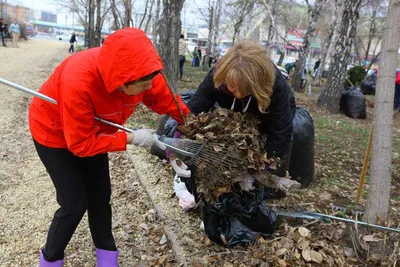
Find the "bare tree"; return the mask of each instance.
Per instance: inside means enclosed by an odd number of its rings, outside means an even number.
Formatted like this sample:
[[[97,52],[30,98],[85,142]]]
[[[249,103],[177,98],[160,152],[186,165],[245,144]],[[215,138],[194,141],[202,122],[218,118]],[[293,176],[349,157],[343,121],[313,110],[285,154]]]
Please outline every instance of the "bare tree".
[[[296,63],[294,77],[292,86],[296,92],[302,90],[302,76],[304,71],[306,58],[309,52],[310,44],[310,40],[313,38],[318,20],[320,15],[320,11],[327,0],[316,0],[314,6],[311,6],[308,0],[305,0],[307,4],[308,8],[309,20],[309,25],[307,30],[303,38],[303,44],[300,49],[299,54],[298,60]]]
[[[178,78],[178,57],[179,59],[178,50],[178,44],[181,32],[181,25],[180,14],[183,6],[184,0],[163,0],[163,12],[160,20],[158,25],[159,29],[158,33],[160,38],[160,42],[158,46],[158,50],[164,64],[164,70],[170,84],[173,88],[172,89],[176,90],[177,86]]]
[[[330,74],[328,78],[328,81],[325,87],[322,91],[318,99],[318,104],[327,108],[333,112],[339,112],[339,103],[346,73],[347,66],[349,62],[349,58],[350,52],[355,35],[359,15],[359,11],[361,0],[345,0],[344,4],[340,34],[335,46],[335,54],[333,58],[333,61],[330,65]]]
[[[203,61],[204,63],[202,69],[203,71],[207,71],[208,69],[208,62],[210,58],[210,53],[211,53],[213,32],[215,11],[215,1],[213,0],[208,0],[208,29],[207,48],[207,54],[204,56]]]
[[[132,18],[132,0],[123,0],[123,2],[125,10],[124,20],[123,27],[129,27],[131,26]]]
[[[151,1],[148,17],[144,28],[144,32],[146,32],[147,33],[149,25],[150,25],[150,22],[152,18],[152,12],[155,0],[151,0]]]
[[[121,16],[119,11],[116,5],[116,1],[114,0],[110,0],[110,4],[112,15],[114,20],[113,21],[113,29],[116,30],[120,29],[122,26],[121,20]]]
[[[326,62],[329,55],[330,48],[332,45],[332,38],[335,32],[335,30],[338,20],[338,14],[341,9],[342,4],[342,0],[334,0],[333,4],[331,8],[333,8],[333,12],[331,17],[329,21],[330,25],[327,34],[324,39],[320,65],[319,69],[320,69],[317,73],[316,81],[318,85],[320,85],[322,74],[323,74]]]
[[[217,55],[218,49],[219,32],[220,25],[221,15],[223,0],[217,0],[216,2],[215,9],[215,13],[213,27],[213,45],[212,52],[213,50],[214,57]]]
[[[102,1],[98,0],[74,0],[68,1],[58,0],[56,3],[62,8],[66,9],[72,12],[77,15],[79,23],[84,27],[85,31],[85,46],[90,47],[100,46],[101,30],[103,26],[106,16],[113,5],[107,5],[105,1],[103,6],[101,5]]]
[[[234,29],[234,33],[232,39],[232,43],[235,43],[237,37],[238,38],[239,36],[241,27],[245,19],[253,9],[254,5],[256,1],[254,0],[236,0],[228,4],[233,10],[233,15],[231,19],[233,20]]]
[[[391,172],[392,148],[392,130],[393,116],[389,115],[393,113],[393,103],[395,72],[397,65],[398,53],[400,38],[400,0],[390,0],[385,25],[381,53],[380,76],[377,82],[377,87],[375,99],[375,104],[373,126],[373,140],[371,164],[371,176],[368,193],[366,216],[366,220],[370,223],[383,223],[387,220],[389,206],[391,182],[392,170]]]
[[[156,10],[155,21],[153,27],[153,41],[155,44],[157,48],[159,44],[159,24],[161,9],[161,0],[157,0],[156,5]]]

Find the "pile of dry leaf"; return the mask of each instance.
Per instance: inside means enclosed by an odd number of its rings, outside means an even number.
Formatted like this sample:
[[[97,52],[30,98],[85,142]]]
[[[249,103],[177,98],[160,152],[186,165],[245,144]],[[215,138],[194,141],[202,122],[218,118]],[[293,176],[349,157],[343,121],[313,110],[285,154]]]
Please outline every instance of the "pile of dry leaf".
[[[197,117],[193,115],[188,116],[186,123],[178,128],[187,138],[203,142],[205,145],[202,149],[199,155],[200,159],[196,163],[196,181],[198,192],[202,193],[208,200],[212,196],[217,197],[222,193],[230,191],[230,186],[238,182],[242,181],[244,173],[259,173],[265,170],[265,163],[271,163],[272,159],[268,159],[264,147],[261,135],[258,130],[259,122],[251,116],[230,110],[219,108],[211,112],[199,114]]]

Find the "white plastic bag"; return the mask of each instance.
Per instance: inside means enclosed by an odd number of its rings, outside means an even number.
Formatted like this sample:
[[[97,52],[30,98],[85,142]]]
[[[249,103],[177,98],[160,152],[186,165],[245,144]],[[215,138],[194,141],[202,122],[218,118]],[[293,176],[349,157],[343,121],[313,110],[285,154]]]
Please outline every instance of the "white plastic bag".
[[[179,205],[184,209],[182,210],[187,211],[190,209],[195,207],[196,205],[195,199],[193,195],[187,190],[185,183],[181,181],[179,177],[175,174],[174,181],[174,191],[179,200]]]

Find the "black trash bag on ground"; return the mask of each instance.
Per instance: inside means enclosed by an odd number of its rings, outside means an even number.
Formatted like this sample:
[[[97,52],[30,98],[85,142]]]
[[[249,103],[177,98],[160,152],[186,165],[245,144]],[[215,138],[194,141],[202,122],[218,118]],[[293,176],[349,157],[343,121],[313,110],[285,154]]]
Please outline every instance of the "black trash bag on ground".
[[[293,144],[290,159],[289,169],[289,173],[292,179],[296,180],[301,183],[302,187],[306,187],[310,185],[314,178],[314,127],[313,120],[309,113],[302,107],[296,106],[296,113],[293,120]]]
[[[367,79],[363,81],[361,85],[361,90],[364,95],[375,95],[376,86],[376,82],[372,80],[368,79]]]
[[[277,215],[263,203],[263,189],[256,189],[249,192],[245,191],[235,191],[223,194],[219,197],[219,201],[213,205],[209,205],[204,201],[202,201],[201,209],[206,235],[214,242],[224,246],[242,245],[251,243],[261,236],[264,238],[271,236],[276,229],[277,219]]]
[[[350,88],[350,89],[343,92],[342,93],[340,101],[340,110],[347,116],[352,118],[365,119],[367,115],[366,112],[366,107],[365,96],[359,91],[354,88]]]

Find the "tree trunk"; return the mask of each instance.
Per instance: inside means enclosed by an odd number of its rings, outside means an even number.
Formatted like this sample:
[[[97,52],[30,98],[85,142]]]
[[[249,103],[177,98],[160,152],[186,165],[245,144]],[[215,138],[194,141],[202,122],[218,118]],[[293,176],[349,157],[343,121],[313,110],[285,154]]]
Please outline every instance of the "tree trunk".
[[[302,86],[302,78],[305,66],[306,58],[309,52],[310,45],[310,41],[314,35],[317,23],[320,15],[320,11],[323,5],[325,4],[326,0],[317,0],[313,9],[310,5],[308,9],[309,15],[309,26],[306,33],[303,38],[303,44],[301,48],[300,48],[298,60],[296,63],[293,82],[292,86],[295,91],[299,91],[303,90]],[[308,76],[308,71],[307,74]]]
[[[209,22],[208,29],[209,31],[207,41],[207,53],[204,58],[203,62],[204,62],[202,69],[204,71],[208,71],[209,67],[208,63],[210,58],[210,55],[212,47],[212,37],[213,33],[212,28],[213,30],[214,14],[214,1],[209,0],[209,19],[208,17]]]
[[[339,113],[339,104],[344,81],[346,76],[347,66],[349,63],[349,58],[350,52],[355,35],[359,15],[359,11],[361,0],[345,0],[343,9],[341,29],[340,34],[335,46],[335,54],[333,58],[333,61],[330,65],[330,73],[326,87],[322,90],[317,103],[320,105],[325,107],[332,112]]]
[[[321,78],[325,68],[326,60],[328,56],[329,51],[332,44],[332,38],[337,24],[338,16],[338,12],[340,9],[342,2],[342,0],[334,0],[334,12],[331,19],[332,24],[331,24],[326,37],[324,41],[324,47],[321,59],[319,70],[317,74],[316,80],[316,84],[320,86],[321,80]]]
[[[365,52],[365,60],[368,60],[369,56],[370,46],[371,48],[372,39],[374,38],[376,29],[375,18],[376,20],[376,10],[373,10],[370,27],[369,30],[368,39],[367,48]]]
[[[122,27],[129,27],[131,26],[132,14],[132,1],[130,0],[125,0],[124,3],[125,11],[124,22],[124,26]]]
[[[157,0],[156,5],[156,11],[155,22],[153,26],[154,33],[153,31],[152,35],[153,33],[153,42],[157,48],[159,44],[159,29],[160,21],[161,5],[161,0]]]
[[[389,205],[392,169],[391,165],[392,155],[392,136],[394,83],[397,64],[398,53],[400,38],[400,0],[390,0],[385,24],[384,35],[382,42],[380,70],[375,99],[375,104],[373,126],[373,140],[371,164],[371,176],[368,193],[366,216],[366,220],[370,223],[382,223],[387,220]]]
[[[154,0],[151,0],[151,2],[149,12],[148,18],[146,22],[145,29],[144,27],[144,32],[147,33],[148,29],[148,27],[152,18],[152,13],[154,2]]]
[[[160,55],[163,61],[164,65],[164,70],[170,85],[174,88],[170,88],[175,91],[176,91],[179,76],[178,67],[178,57],[179,59],[178,45],[181,32],[181,25],[180,14],[183,6],[184,0],[163,0],[163,12],[161,18],[159,22],[159,29],[160,43],[158,49]]]
[[[115,4],[115,0],[110,0],[111,9],[114,21],[113,25],[113,29],[116,30],[120,29],[121,27],[121,26],[120,22],[117,8]]]
[[[96,17],[95,32],[93,40],[93,47],[97,47],[100,46],[101,40],[102,19],[101,12],[101,0],[96,0]]]
[[[234,34],[232,38],[232,44],[235,44],[236,39],[239,34],[240,28],[242,22],[240,21],[241,22],[237,22],[234,26]]]
[[[221,16],[222,4],[223,0],[217,0],[216,3],[214,25],[213,45],[213,54],[215,58],[218,53],[218,48],[219,30],[220,20]]]
[[[151,0],[146,0],[146,3],[144,13],[141,20],[138,28],[141,29],[142,29],[142,26],[144,22],[146,17],[149,4],[149,1]]]

